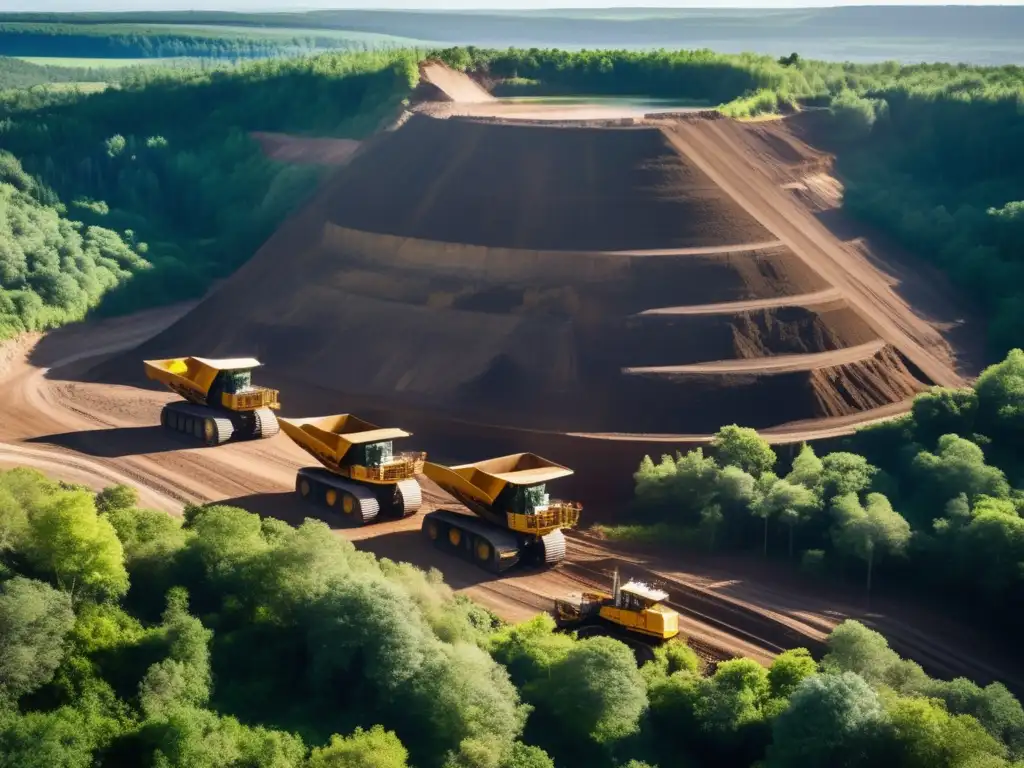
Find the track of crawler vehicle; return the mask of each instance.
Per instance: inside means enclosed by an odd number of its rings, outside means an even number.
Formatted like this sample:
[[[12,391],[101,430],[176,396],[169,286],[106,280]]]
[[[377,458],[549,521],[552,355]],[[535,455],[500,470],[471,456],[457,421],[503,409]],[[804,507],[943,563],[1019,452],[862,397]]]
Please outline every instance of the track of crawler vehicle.
[[[269,409],[263,409],[247,412],[234,412],[220,410],[185,402],[173,402],[165,405],[161,412],[161,424],[170,431],[186,436],[208,446],[220,445],[232,440],[251,440],[272,437],[278,433],[279,427],[275,414]]]
[[[416,513],[422,504],[422,491],[416,479],[406,479],[391,485],[372,487],[353,482],[320,468],[302,468],[298,473],[296,480],[296,491],[303,498],[317,505],[339,513],[348,521],[355,525],[364,525],[376,521],[380,515],[396,518],[408,517]]]
[[[495,573],[502,573],[519,564],[530,566],[552,566],[565,559],[565,540],[561,530],[554,530],[538,540],[496,527],[476,517],[447,510],[438,510],[424,516],[422,530],[435,547],[473,563],[485,570]]]

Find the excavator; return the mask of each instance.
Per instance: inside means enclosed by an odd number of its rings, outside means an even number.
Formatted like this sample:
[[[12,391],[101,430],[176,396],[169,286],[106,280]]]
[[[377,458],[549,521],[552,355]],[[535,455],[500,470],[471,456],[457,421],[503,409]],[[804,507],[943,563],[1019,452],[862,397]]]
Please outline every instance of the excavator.
[[[423,519],[422,530],[434,546],[466,559],[493,573],[501,573],[517,565],[554,565],[565,558],[565,540],[561,529],[577,525],[581,510],[580,504],[550,499],[544,487],[547,482],[573,474],[572,470],[531,453],[520,453],[463,465],[448,467],[430,462],[424,463],[424,474],[469,509],[472,515],[443,509],[428,513]]]
[[[214,359],[194,357],[143,361],[148,378],[162,383],[186,401],[168,403],[161,411],[161,423],[166,429],[197,439],[207,446],[216,446],[232,440],[248,440],[274,437],[280,431],[275,411],[280,408],[278,390],[252,385],[252,371],[262,364],[254,358]]]
[[[394,428],[382,428],[350,414],[300,419],[280,418],[281,429],[297,444],[324,466],[299,469],[296,480],[296,491],[303,498],[344,514],[347,520],[360,525],[376,521],[381,513],[390,517],[408,517],[418,512],[422,504],[421,486],[415,476],[423,474],[426,453],[393,453],[393,441],[412,436],[408,432]]]
[[[654,659],[654,648],[675,638],[679,633],[679,613],[663,604],[670,597],[666,592],[636,581],[621,583],[617,567],[613,576],[612,594],[589,592],[555,600],[555,620],[559,630],[576,632],[578,637],[609,636],[622,641],[633,650],[639,667]]]

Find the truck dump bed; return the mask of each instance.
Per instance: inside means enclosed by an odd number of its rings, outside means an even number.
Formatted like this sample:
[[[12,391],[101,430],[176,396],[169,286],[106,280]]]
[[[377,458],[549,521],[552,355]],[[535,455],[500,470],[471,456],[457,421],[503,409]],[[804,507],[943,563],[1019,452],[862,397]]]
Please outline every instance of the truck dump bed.
[[[494,504],[507,486],[531,487],[574,474],[572,470],[531,453],[520,453],[451,467],[429,462],[424,465],[424,473],[441,487],[480,516],[519,532],[542,535],[557,528],[572,527],[578,523],[581,506],[570,502],[551,501],[546,508],[532,512],[518,513],[494,508]]]
[[[371,466],[361,459],[357,462],[345,461],[354,447],[387,442],[412,436],[408,432],[395,428],[382,428],[350,414],[333,415],[300,419],[279,419],[281,427],[292,440],[331,471],[359,480],[377,483],[397,482],[423,472],[425,453],[405,453],[393,454],[376,466]]]
[[[181,357],[167,359],[143,361],[147,377],[163,384],[189,401],[197,404],[224,407],[230,410],[252,410],[260,408],[279,409],[277,390],[254,386],[247,386],[235,392],[222,392],[220,402],[207,402],[211,388],[221,372],[248,371],[261,366],[260,362],[253,358],[212,359],[196,357]]]

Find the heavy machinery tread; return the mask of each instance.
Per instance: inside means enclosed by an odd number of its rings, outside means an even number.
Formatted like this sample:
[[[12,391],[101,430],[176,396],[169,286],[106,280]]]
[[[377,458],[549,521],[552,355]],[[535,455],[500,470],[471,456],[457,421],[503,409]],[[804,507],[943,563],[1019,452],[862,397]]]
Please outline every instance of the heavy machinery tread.
[[[223,412],[206,407],[185,402],[173,402],[164,406],[161,415],[161,424],[168,430],[188,437],[192,440],[209,446],[218,445],[228,442],[234,434],[234,426],[230,419],[224,417]]]
[[[543,548],[543,552],[544,562],[549,565],[553,565],[565,559],[566,553],[566,541],[563,533],[561,529],[557,529],[547,534],[541,538],[541,544]]]
[[[254,439],[266,439],[276,436],[280,431],[280,426],[274,411],[268,408],[261,408],[254,410],[253,415],[255,420],[254,435]]]
[[[425,515],[421,528],[428,539],[438,548],[461,557],[492,573],[501,573],[510,569],[520,561],[523,549],[519,540],[514,534],[491,526],[477,518],[445,510],[438,510]],[[458,531],[458,537],[452,537],[451,531]]]
[[[380,504],[375,494],[369,488],[347,480],[321,468],[304,468],[299,470],[296,481],[296,489],[300,496],[311,500],[319,506],[330,509],[356,525],[365,525],[376,520],[380,511]],[[308,492],[304,492],[303,482],[308,483]]]
[[[408,517],[417,513],[422,505],[422,489],[418,481],[414,478],[398,481],[395,488],[396,500],[401,503],[395,505],[395,513],[402,517]]]

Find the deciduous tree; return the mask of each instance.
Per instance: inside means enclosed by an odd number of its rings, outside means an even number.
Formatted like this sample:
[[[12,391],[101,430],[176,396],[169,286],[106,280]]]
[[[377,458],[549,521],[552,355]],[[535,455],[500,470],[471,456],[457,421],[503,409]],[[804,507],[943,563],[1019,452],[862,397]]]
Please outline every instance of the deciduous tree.
[[[773,468],[776,462],[776,455],[767,442],[753,429],[732,425],[720,428],[712,442],[712,447],[722,466],[736,466],[756,477]]]
[[[18,576],[0,585],[0,706],[16,702],[21,696],[34,690],[51,679],[65,654],[64,641],[74,622],[74,616],[68,596],[43,583]]]
[[[866,591],[870,594],[874,561],[882,554],[902,554],[910,540],[910,527],[906,520],[894,510],[886,497],[881,494],[873,493],[868,495],[866,504],[862,505],[854,493],[839,497],[832,503],[837,522],[834,538],[836,545],[840,550],[864,560],[867,566]]]

